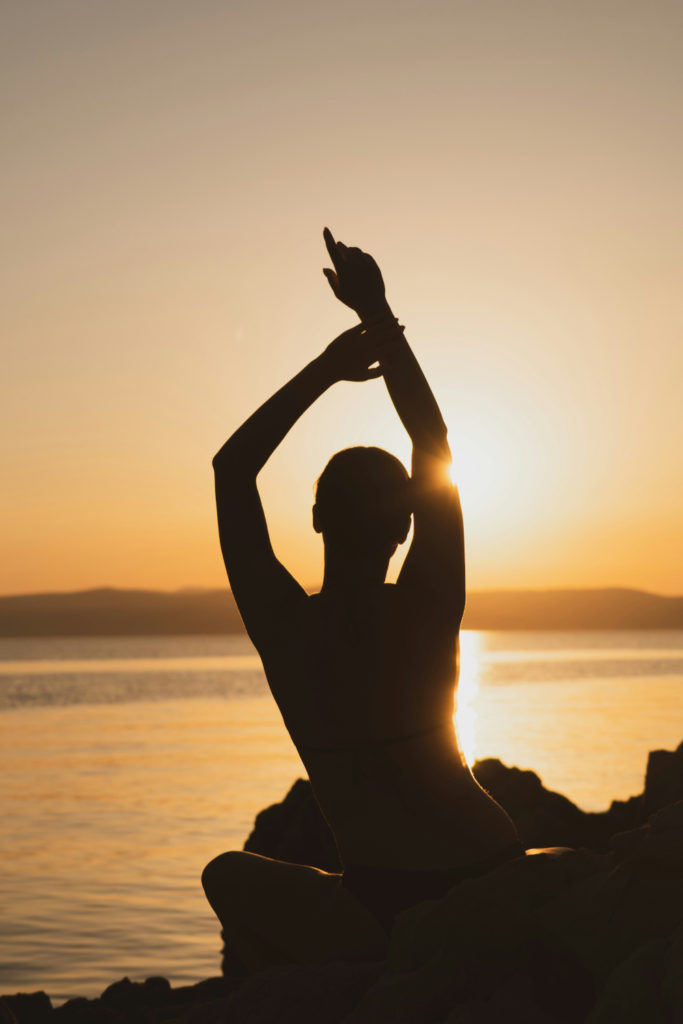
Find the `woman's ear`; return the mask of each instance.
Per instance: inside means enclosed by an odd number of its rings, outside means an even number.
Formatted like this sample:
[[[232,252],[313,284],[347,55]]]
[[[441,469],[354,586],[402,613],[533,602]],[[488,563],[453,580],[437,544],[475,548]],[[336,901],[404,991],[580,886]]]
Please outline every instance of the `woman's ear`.
[[[320,522],[319,512],[317,504],[314,504],[312,511],[312,520],[313,528],[316,533],[322,533],[322,526]]]

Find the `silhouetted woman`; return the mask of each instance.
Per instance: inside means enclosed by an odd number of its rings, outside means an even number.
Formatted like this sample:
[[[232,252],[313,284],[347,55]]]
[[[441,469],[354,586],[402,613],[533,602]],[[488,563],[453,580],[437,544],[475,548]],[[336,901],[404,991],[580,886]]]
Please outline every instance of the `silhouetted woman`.
[[[324,270],[335,296],[358,313],[362,323],[341,335],[246,421],[214,458],[220,542],[231,588],[248,632],[261,657],[270,687],[310,778],[314,793],[335,837],[344,870],[341,876],[241,852],[224,853],[208,865],[202,878],[208,898],[223,925],[229,947],[252,969],[280,962],[320,960],[340,956],[381,954],[396,913],[420,900],[440,896],[458,882],[521,852],[514,826],[506,814],[475,781],[460,752],[453,725],[454,692],[458,673],[458,635],[465,602],[463,530],[459,496],[449,477],[450,454],[446,428],[426,379],[387,303],[381,273],[371,256],[334,240],[327,228],[324,237],[335,270]],[[350,448],[332,457],[318,481],[312,524],[324,542],[324,580],[321,592],[310,597],[274,556],[256,483],[258,473],[299,417],[337,381],[366,381],[381,375],[413,446],[410,478],[397,458],[378,448]],[[390,558],[407,535],[413,514],[414,537],[396,584],[384,583]]]

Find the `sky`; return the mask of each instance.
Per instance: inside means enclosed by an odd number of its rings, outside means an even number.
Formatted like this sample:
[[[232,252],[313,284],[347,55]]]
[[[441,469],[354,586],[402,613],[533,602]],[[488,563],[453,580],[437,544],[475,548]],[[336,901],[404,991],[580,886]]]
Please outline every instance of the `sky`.
[[[355,320],[328,290],[322,227],[376,255],[384,274],[388,297],[433,386],[447,422],[464,509],[469,587],[633,586],[664,593],[683,593],[681,452],[683,145],[681,126],[683,5],[676,0],[348,0],[343,5],[311,0],[24,0],[4,6],[0,50],[3,110],[0,422],[0,593],[51,591],[100,586],[171,588],[223,585],[213,502],[212,455],[245,417]],[[275,551],[306,586],[321,578],[322,547],[310,524],[313,484],[332,452],[352,444],[380,444],[407,461],[410,447],[380,381],[336,385],[297,424],[259,478]]]

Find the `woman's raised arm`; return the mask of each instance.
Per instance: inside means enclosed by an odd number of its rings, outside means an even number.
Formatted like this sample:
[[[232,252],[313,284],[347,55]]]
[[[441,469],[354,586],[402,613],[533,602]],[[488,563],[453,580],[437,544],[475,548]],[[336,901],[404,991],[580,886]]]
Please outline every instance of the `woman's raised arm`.
[[[459,623],[464,610],[465,594],[464,544],[462,514],[457,490],[450,479],[451,454],[447,438],[447,429],[435,398],[422,370],[386,300],[384,283],[378,266],[370,255],[357,248],[350,248],[335,240],[326,228],[323,236],[335,271],[325,270],[325,274],[336,297],[354,309],[366,324],[370,335],[377,331],[381,333],[381,340],[376,349],[389,395],[413,445],[412,466],[414,538],[399,577],[399,585],[413,588],[435,597],[451,618]]]
[[[274,611],[293,599],[305,597],[305,592],[276,558],[272,548],[256,482],[257,475],[300,416],[334,383],[341,380],[363,381],[381,376],[381,369],[370,367],[377,358],[364,327],[359,325],[336,338],[318,358],[314,359],[248,418],[226,442],[213,459],[219,532],[222,553],[232,591],[248,632],[257,645],[272,619]]]

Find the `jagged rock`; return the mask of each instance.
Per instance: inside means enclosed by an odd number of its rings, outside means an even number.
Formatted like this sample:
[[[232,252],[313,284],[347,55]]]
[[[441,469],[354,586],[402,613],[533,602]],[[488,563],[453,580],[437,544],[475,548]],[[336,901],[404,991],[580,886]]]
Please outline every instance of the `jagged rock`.
[[[184,986],[173,989],[167,979],[153,976],[142,983],[131,982],[127,977],[109,986],[97,1000],[79,998],[70,1000],[55,1010],[53,1016],[63,1024],[214,1024],[224,1024],[227,1004],[237,984],[234,980],[222,978],[208,979],[192,986]]]
[[[61,1006],[55,1009],[53,1016],[56,1022],[60,1024],[118,1024],[122,1019],[122,1013],[103,1003],[101,999],[91,1000],[82,997],[78,997],[69,1000]]]
[[[257,815],[254,828],[244,845],[245,850],[293,863],[307,864],[329,871],[341,871],[341,865],[337,849],[331,832],[313,796],[309,781],[298,779],[281,802],[270,806]]]
[[[302,1024],[309,1021],[319,1024],[341,1024],[366,989],[374,982],[384,965],[371,963],[360,964],[333,962],[326,964],[307,966],[290,966],[272,969],[254,976],[244,983],[229,1004],[228,1024]]]
[[[440,1024],[506,1024],[556,1024],[556,1019],[543,1011],[535,1002],[532,992],[523,979],[513,977],[490,995],[471,999],[457,1006]]]
[[[683,917],[683,865],[662,871],[662,863],[671,865],[662,836],[678,831],[666,826],[678,821],[678,810],[651,824],[648,858],[641,858],[642,836],[633,840],[633,852],[622,860],[583,851],[528,856],[508,863],[483,876],[457,885],[443,900],[426,902],[399,916],[392,935],[387,969],[343,1024],[420,1024],[424,1020],[467,1020],[466,1011],[474,1021],[524,1020],[523,1007],[528,1006],[529,1018],[572,1024],[585,1020],[599,991],[600,1023],[623,1021],[617,1012],[620,972],[639,971],[646,993],[637,1006],[663,1007],[661,1020],[672,1024],[674,1000],[681,1005],[683,985],[679,980],[683,939],[678,937]],[[624,1021],[642,1024],[652,1018],[641,1013],[623,1017]],[[526,992],[518,1009],[509,992]]]
[[[44,991],[32,993],[19,993],[12,995],[0,996],[0,1024],[43,1024],[51,1019],[52,1011],[52,1005],[50,999]]]
[[[655,865],[659,873],[679,875],[683,865],[683,800],[655,812],[648,824],[637,829],[614,835],[609,843],[620,863],[629,865],[633,871],[638,865],[644,867],[650,864]]]
[[[596,871],[603,859],[572,852],[564,855],[538,855],[510,861],[486,875],[459,884],[442,900],[424,902],[399,916],[392,934],[387,971],[363,998],[344,1024],[368,1024],[380,1020],[389,1024],[421,1024],[425,1020],[440,1021],[456,1008],[472,1004],[481,1019],[507,1001],[511,1014],[498,1019],[512,1019],[513,993],[527,992],[523,999],[539,1019],[573,1024],[582,1019],[593,998],[593,979],[578,959],[547,927],[537,911],[575,879]],[[558,1006],[557,991],[563,991],[563,998]]]
[[[508,813],[517,827],[524,848],[554,846],[582,846],[588,828],[587,815],[567,798],[544,787],[538,775],[532,771],[508,767],[496,759],[485,759],[474,764],[473,773],[477,780]]]
[[[665,958],[662,987],[665,1003],[670,1008],[672,1021],[677,1022],[683,1021],[683,923],[674,934]]]
[[[597,1003],[588,1017],[586,1024],[667,1024],[671,1024],[672,1019],[666,1006],[662,986],[662,980],[667,944],[666,940],[652,940],[637,950],[613,971]]]
[[[644,819],[650,816],[653,812],[673,803],[683,800],[683,743],[674,751],[658,750],[650,752],[646,771],[645,788],[642,800],[642,814]]]
[[[112,1009],[128,1013],[150,1007],[166,1006],[173,1001],[173,995],[171,987],[167,979],[160,977],[151,977],[142,983],[131,982],[129,978],[125,977],[109,986],[101,995],[101,1000],[104,1004]]]

